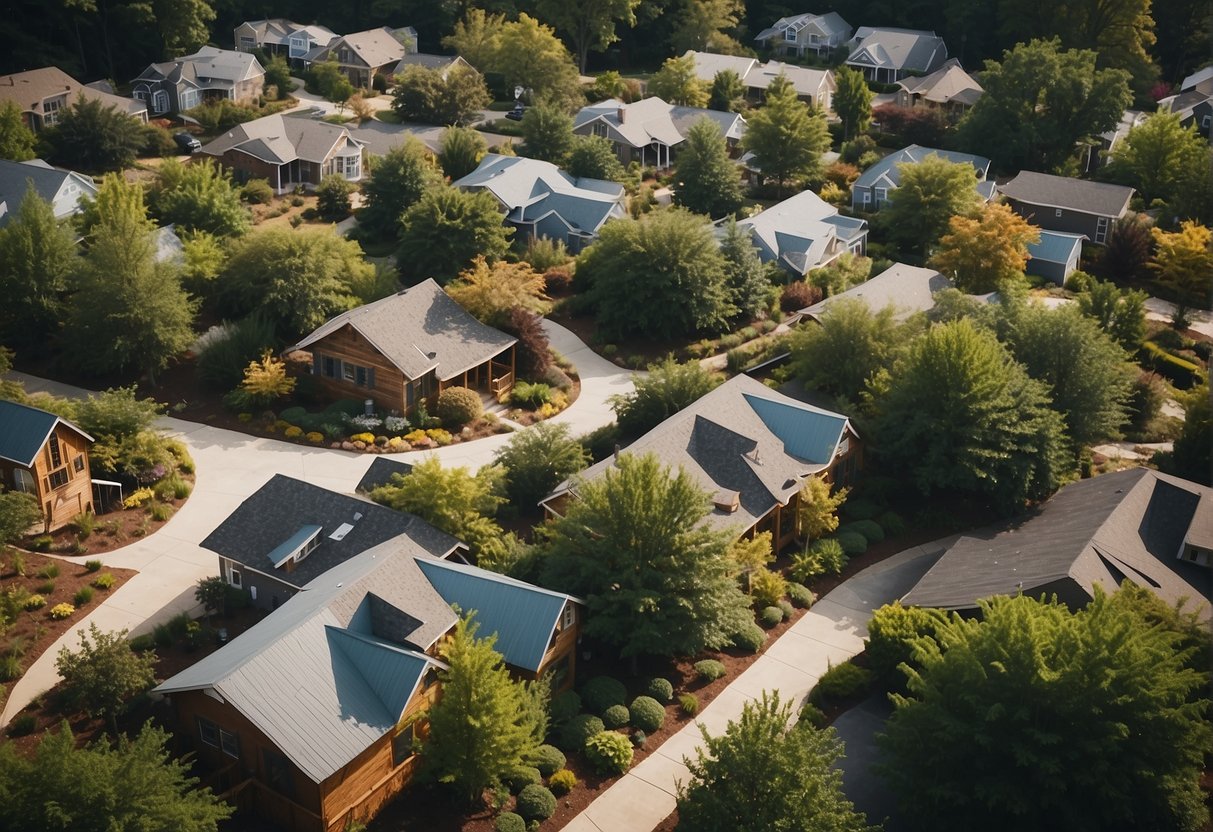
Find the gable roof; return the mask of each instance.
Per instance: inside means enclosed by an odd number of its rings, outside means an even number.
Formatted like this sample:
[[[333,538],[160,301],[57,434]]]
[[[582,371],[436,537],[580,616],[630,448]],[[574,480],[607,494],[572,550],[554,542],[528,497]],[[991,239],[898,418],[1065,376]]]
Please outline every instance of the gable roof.
[[[1041,229],[1039,242],[1027,245],[1027,249],[1030,259],[1061,264],[1067,264],[1080,252],[1083,241],[1089,239],[1084,235],[1050,231]]]
[[[773,25],[763,30],[755,37],[756,42],[766,40],[777,35],[781,37],[788,28],[798,32],[811,25],[815,25],[824,35],[844,35],[852,31],[850,26],[836,11],[822,15],[807,13],[779,18]]]
[[[242,81],[264,76],[264,70],[253,54],[203,45],[197,52],[169,61],[151,64],[136,78],[135,82],[165,80],[175,84],[183,83],[190,86],[227,89]]]
[[[408,66],[419,66],[429,69],[442,70],[444,79],[450,70],[457,66],[476,71],[469,63],[460,56],[453,56],[422,53],[410,53],[401,58],[392,71],[393,75],[401,74]]]
[[[411,29],[394,30],[389,27],[379,27],[346,35],[329,45],[331,50],[335,50],[344,45],[352,51],[371,69],[399,62],[409,51],[399,38],[397,34],[410,35]],[[411,35],[415,43],[415,31]]]
[[[747,376],[739,374],[664,421],[626,448],[628,453],[654,453],[664,465],[682,469],[708,493],[735,492],[739,508],[733,513],[717,508],[706,517],[709,525],[718,528],[746,529],[778,505],[785,505],[801,487],[804,477],[829,468],[848,430],[854,431],[846,416],[796,401]],[[576,491],[578,483],[600,477],[613,468],[615,461],[609,457],[561,484],[543,502]]]
[[[1202,68],[1185,77],[1179,86],[1181,92],[1195,89],[1207,93],[1213,93],[1213,65]]]
[[[31,467],[56,426],[61,424],[92,443],[94,439],[73,423],[45,410],[5,400],[0,400],[0,458],[24,467]]]
[[[339,493],[278,473],[238,506],[200,545],[205,549],[300,588],[337,565],[388,540],[408,539],[417,550],[438,557],[444,557],[462,545],[458,541],[416,516],[384,507],[364,499]],[[290,571],[279,568],[281,559],[290,556],[304,541],[298,537],[305,528],[320,544]],[[346,531],[339,541],[331,536]]]
[[[582,108],[574,118],[574,130],[599,120],[604,124],[615,141],[636,148],[645,147],[655,142],[672,147],[683,141],[687,130],[698,120],[705,117],[715,122],[727,139],[739,140],[744,132],[745,120],[738,114],[700,108],[672,105],[657,97],[650,97],[637,102],[625,103],[615,99],[609,99]]]
[[[852,50],[845,63],[855,62],[864,65],[906,71],[929,71],[933,69],[936,59],[946,57],[946,47],[942,38],[931,31],[889,28],[860,27],[850,43]]]
[[[955,101],[965,105],[973,105],[984,92],[980,84],[962,68],[959,61],[953,57],[937,70],[925,76],[913,76],[899,80],[898,85],[911,94],[921,95],[927,101],[943,104]]]
[[[935,306],[934,295],[938,292],[951,287],[951,281],[936,270],[895,263],[884,271],[862,283],[836,295],[831,296],[807,308],[800,310],[799,314],[819,320],[829,308],[843,298],[860,299],[872,312],[877,312],[890,305],[896,308],[896,319],[903,320],[916,312],[927,312]]]
[[[863,235],[868,227],[865,220],[840,215],[838,210],[811,191],[806,190],[780,202],[755,215],[738,222],[738,226],[748,229],[762,259],[766,262],[778,260],[801,275],[821,264],[831,251],[834,241],[849,242]]]
[[[368,493],[383,485],[389,484],[396,474],[404,475],[410,473],[413,466],[409,463],[382,456],[373,456],[371,462],[363,476],[356,486],[355,491],[359,493]]]
[[[831,71],[789,64],[774,60],[760,63],[757,59],[688,50],[683,57],[690,57],[694,63],[695,76],[706,83],[711,83],[719,71],[730,70],[735,72],[748,89],[766,89],[781,75],[785,77],[799,96],[815,97],[823,85],[832,85],[833,75]]]
[[[77,100],[98,100],[103,104],[135,117],[146,114],[147,109],[145,105],[135,100],[82,84],[57,67],[50,66],[23,72],[0,76],[0,102],[13,101],[25,112],[31,112],[41,117],[45,114],[42,106],[45,99],[66,93],[68,106],[74,105]]]
[[[35,190],[41,198],[51,203],[57,219],[62,219],[78,212],[80,198],[86,195],[95,197],[97,190],[95,183],[91,177],[72,171],[53,167],[39,159],[22,162],[0,160],[0,227],[5,226],[19,211],[31,181]],[[67,199],[57,200],[62,193]]]
[[[979,185],[986,179],[991,161],[984,157],[959,152],[926,147],[913,144],[886,156],[867,169],[855,180],[852,187],[870,188],[876,186],[880,179],[885,178],[891,187],[898,187],[900,183],[900,173],[898,165],[920,163],[929,156],[934,155],[955,164],[970,164],[975,168]]]
[[[995,595],[1013,595],[1022,590],[1025,594],[1070,579],[1091,597],[1097,584],[1110,593],[1125,578],[1149,589],[1170,605],[1185,596],[1205,622],[1210,618],[1209,594],[1213,588],[1213,570],[1178,559],[1185,534],[1192,524],[1209,523],[1207,511],[1213,510],[1212,488],[1137,467],[1068,484],[1029,518],[987,537],[961,537],[902,600],[907,605],[953,609],[973,609],[977,600]]]
[[[342,139],[360,148],[364,145],[343,126],[306,118],[291,117],[275,114],[237,125],[204,146],[202,152],[218,157],[234,148],[264,161],[279,165],[301,160],[317,163],[324,163]]]
[[[1118,218],[1126,212],[1134,189],[1124,186],[1051,175],[1032,171],[1021,171],[1015,178],[998,187],[998,191],[1010,199],[1037,206],[1066,209],[1094,215]]]
[[[1180,116],[1181,121],[1186,121],[1194,116],[1194,111],[1203,104],[1207,108],[1213,104],[1213,90],[1208,91],[1200,89],[1191,89],[1159,100],[1158,105],[1159,111]]]
[[[431,278],[391,296],[337,315],[286,351],[304,349],[348,325],[361,335],[390,362],[410,379],[417,379],[433,369],[444,382],[494,357],[515,343],[516,339],[482,323],[463,309]]]

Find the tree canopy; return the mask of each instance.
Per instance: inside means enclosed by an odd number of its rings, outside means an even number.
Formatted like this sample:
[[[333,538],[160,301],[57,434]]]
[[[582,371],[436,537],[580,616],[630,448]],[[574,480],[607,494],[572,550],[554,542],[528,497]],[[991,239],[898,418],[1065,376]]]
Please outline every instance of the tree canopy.
[[[616,30],[618,23],[633,27],[636,23],[635,10],[641,0],[581,0],[575,3],[564,0],[541,0],[535,5],[538,14],[568,36],[572,44],[579,71],[585,73],[588,55],[591,50],[601,52],[619,39]]]
[[[1152,231],[1156,245],[1156,250],[1150,266],[1156,273],[1158,282],[1171,291],[1176,301],[1175,323],[1186,322],[1187,311],[1190,306],[1207,304],[1210,296],[1213,292],[1213,235],[1207,227],[1191,221],[1184,221],[1179,231],[1169,232],[1155,227]]]
[[[543,275],[533,269],[526,262],[512,263],[499,260],[490,266],[483,257],[477,257],[470,268],[460,273],[459,277],[445,288],[447,293],[467,311],[480,320],[494,326],[498,326],[512,309],[519,308],[542,315],[549,309],[548,299],[544,292],[545,283]]]
[[[555,35],[551,27],[525,13],[521,13],[517,20],[501,23],[490,63],[483,69],[502,74],[507,89],[518,85],[529,91],[533,101],[546,101],[567,108],[578,106],[584,101],[579,84],[577,67],[565,46]]]
[[[505,485],[511,504],[528,513],[536,511],[537,503],[561,482],[586,467],[589,459],[581,443],[571,435],[568,425],[545,421],[512,435],[509,442],[495,454],[494,462],[505,470]]]
[[[90,173],[102,173],[124,169],[132,165],[143,142],[143,127],[132,117],[104,104],[100,99],[80,97],[72,106],[62,110],[55,125],[43,131],[40,138],[46,149],[47,160],[56,165]]]
[[[527,109],[520,124],[524,142],[521,151],[523,155],[550,162],[559,166],[564,166],[574,145],[573,118],[557,105],[544,102]]]
[[[7,344],[34,355],[44,352],[48,341],[57,337],[64,318],[63,298],[71,284],[71,279],[79,264],[74,236],[69,225],[62,225],[56,220],[52,205],[41,197],[31,183],[26,191],[19,208],[0,231],[0,296],[6,300],[0,307],[0,329]]]
[[[164,160],[157,169],[156,180],[149,193],[149,210],[162,224],[175,224],[183,231],[200,231],[222,237],[243,235],[251,229],[251,220],[248,209],[242,204],[239,191],[233,184],[230,171],[210,159],[195,160],[186,166],[171,158]]]
[[[633,391],[628,394],[614,397],[611,402],[621,431],[625,437],[638,437],[708,393],[719,384],[720,379],[710,373],[696,360],[680,364],[670,355],[658,364],[651,366],[647,375],[638,375],[633,378]]]
[[[727,143],[717,124],[706,116],[697,120],[686,133],[685,140],[680,146],[675,163],[675,184],[674,201],[689,210],[716,218],[735,212],[743,203],[743,197],[740,168],[729,157]]]
[[[367,177],[362,182],[364,205],[358,214],[358,226],[378,238],[395,239],[400,229],[401,217],[404,211],[419,200],[428,188],[441,182],[441,175],[434,165],[428,149],[416,138],[409,137],[401,144],[392,148],[384,155],[374,157]],[[451,132],[444,133],[444,143]]]
[[[839,117],[843,126],[843,137],[848,140],[866,131],[871,121],[872,101],[874,94],[868,86],[863,74],[858,70],[843,66],[834,71],[837,88],[833,96],[832,108]]]
[[[650,94],[664,100],[668,103],[682,106],[703,107],[708,104],[708,92],[702,82],[695,76],[694,59],[691,55],[667,59],[660,68],[649,80],[647,89]]]
[[[33,132],[24,124],[21,108],[13,101],[9,100],[0,105],[0,159],[15,161],[25,161],[36,157],[35,151],[37,140]]]
[[[154,669],[156,657],[153,652],[136,653],[132,650],[125,630],[109,633],[101,631],[95,623],[90,623],[88,633],[80,633],[80,649],[73,651],[61,647],[55,663],[56,669],[63,678],[67,700],[76,707],[82,708],[91,715],[105,718],[116,734],[116,717],[125,710],[131,698],[150,689],[155,682]]]
[[[402,274],[410,283],[432,277],[442,284],[453,278],[480,256],[491,262],[505,256],[513,229],[505,226],[495,198],[486,190],[467,192],[446,186],[438,186],[426,191],[418,201],[406,209],[401,219],[400,241],[397,258]]]
[[[1182,218],[1207,219],[1210,155],[1209,143],[1197,132],[1195,124],[1183,128],[1179,115],[1160,112],[1149,116],[1140,124],[1133,127],[1114,151],[1106,172],[1109,177],[1135,188],[1148,206],[1155,200],[1164,200]]]
[[[487,146],[480,133],[470,127],[449,127],[442,136],[439,159],[443,172],[453,182],[474,171],[487,152]]]
[[[955,215],[948,220],[948,231],[940,239],[938,248],[929,261],[929,265],[952,279],[958,289],[971,294],[983,294],[996,291],[1005,283],[1023,279],[1028,259],[1028,246],[1039,241],[1039,230],[1018,215],[1008,205],[995,203],[982,206],[975,216]]]
[[[749,116],[741,146],[754,155],[754,162],[764,179],[774,181],[782,194],[785,185],[807,178],[819,170],[821,154],[829,149],[830,141],[825,114],[820,108],[812,107],[799,99],[790,82],[782,75],[767,87],[764,105]]]
[[[889,230],[889,235],[906,247],[925,254],[931,250],[948,229],[950,218],[976,211],[981,201],[976,189],[977,179],[975,168],[966,162],[956,163],[936,154],[929,154],[921,162],[897,164],[901,184],[889,192],[889,203],[880,214],[881,225]]]
[[[709,91],[709,97],[708,108],[723,112],[740,112],[745,105],[745,99],[746,89],[740,76],[734,70],[726,68],[717,72],[714,76]]]
[[[574,136],[574,142],[569,153],[566,167],[568,174],[576,178],[588,178],[619,182],[625,178],[626,173],[619,159],[614,146],[607,138],[600,136],[579,136]]]
[[[1138,349],[1145,337],[1145,302],[1148,296],[1144,291],[1118,288],[1114,283],[1092,279],[1089,287],[1078,295],[1077,302],[1082,314],[1094,320],[1100,328],[1130,353]]]
[[[492,100],[482,75],[473,69],[460,65],[445,70],[417,65],[410,65],[397,77],[393,95],[392,108],[403,120],[442,125],[462,126],[470,123]]]
[[[748,229],[738,225],[735,219],[731,218],[724,224],[724,233],[720,241],[720,250],[725,259],[726,283],[729,304],[741,315],[752,316],[764,309],[769,301],[772,285]]]

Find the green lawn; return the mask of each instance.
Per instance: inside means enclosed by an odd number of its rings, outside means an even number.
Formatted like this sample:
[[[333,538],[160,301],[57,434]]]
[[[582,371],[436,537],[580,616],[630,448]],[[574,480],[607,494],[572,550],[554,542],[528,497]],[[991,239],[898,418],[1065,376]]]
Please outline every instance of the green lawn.
[[[375,116],[376,119],[382,122],[390,124],[401,124],[402,120],[398,114],[394,111],[389,109],[390,110],[380,110],[376,111]]]

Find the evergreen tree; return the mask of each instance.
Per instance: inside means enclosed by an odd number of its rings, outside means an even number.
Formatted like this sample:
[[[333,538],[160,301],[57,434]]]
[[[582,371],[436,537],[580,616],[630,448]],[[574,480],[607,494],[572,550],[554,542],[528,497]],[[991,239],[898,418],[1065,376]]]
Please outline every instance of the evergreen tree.
[[[780,76],[767,87],[764,105],[749,116],[745,135],[742,140],[742,148],[754,154],[754,161],[764,180],[774,180],[781,195],[786,185],[808,178],[820,170],[820,157],[831,145],[824,112],[799,100],[795,90],[785,76]]]
[[[476,169],[487,152],[486,143],[479,132],[469,127],[451,127],[443,132],[439,160],[444,174],[453,182],[471,173]],[[393,227],[398,225],[398,215],[392,222]]]
[[[61,112],[57,124],[43,131],[40,137],[46,148],[47,159],[53,164],[93,174],[121,170],[132,165],[144,142],[142,125],[135,119],[96,98],[80,98],[75,104]]]
[[[1140,346],[1145,337],[1145,302],[1149,296],[1142,290],[1119,289],[1114,283],[1097,280],[1093,278],[1089,287],[1078,296],[1078,306],[1084,316],[1094,319],[1100,328],[1130,353],[1135,352]]]
[[[561,482],[586,467],[588,460],[586,452],[580,442],[572,436],[567,424],[556,424],[544,420],[528,430],[516,432],[507,444],[495,454],[494,463],[504,468],[507,493],[511,504],[529,514],[535,513],[538,503]]]
[[[382,156],[374,157],[369,174],[362,183],[364,205],[358,214],[359,227],[378,239],[395,239],[399,232],[402,213],[418,201],[427,190],[442,180],[429,152],[419,140],[411,137]],[[456,128],[444,132],[444,151],[447,138]]]
[[[721,253],[725,259],[726,283],[729,303],[745,316],[753,316],[766,307],[769,298],[772,285],[748,230],[739,226],[734,218],[726,223],[720,243]]]
[[[739,75],[731,69],[724,69],[715,74],[710,88],[708,108],[724,112],[740,112],[745,103],[746,89]]]
[[[21,108],[12,100],[0,104],[0,159],[15,161],[25,161],[35,158],[37,140],[34,134],[24,123]]]
[[[550,104],[539,104],[528,109],[523,116],[521,127],[524,143],[521,151],[524,155],[563,166],[566,162],[574,144],[573,123],[572,117],[558,107]]]
[[[868,129],[871,119],[873,94],[860,71],[844,66],[835,70],[835,79],[837,88],[833,96],[832,108],[842,122],[844,139],[849,140]]]
[[[624,437],[637,438],[712,390],[720,381],[695,360],[680,365],[671,355],[660,363],[650,366],[648,374],[633,377],[633,392],[611,398],[611,404],[616,414],[618,425]]]
[[[185,166],[172,158],[164,160],[158,168],[155,182],[149,193],[149,211],[163,224],[175,224],[183,231],[199,231],[222,237],[243,235],[251,229],[251,220],[248,209],[242,204],[239,191],[234,185],[229,171],[211,159],[196,160]]]
[[[743,203],[740,168],[729,158],[727,144],[718,125],[705,116],[696,121],[687,132],[675,164],[675,202],[689,210],[715,218],[735,212]]]
[[[64,319],[64,296],[79,265],[75,241],[70,225],[59,225],[51,205],[41,197],[30,182],[18,211],[0,231],[0,296],[6,300],[0,306],[0,329],[7,343],[35,354],[46,348],[47,341],[57,336]]]
[[[506,256],[513,229],[504,225],[496,199],[487,191],[468,192],[445,186],[431,188],[402,214],[397,261],[403,275],[415,282],[431,277],[443,284],[471,265],[478,255],[491,262]]]

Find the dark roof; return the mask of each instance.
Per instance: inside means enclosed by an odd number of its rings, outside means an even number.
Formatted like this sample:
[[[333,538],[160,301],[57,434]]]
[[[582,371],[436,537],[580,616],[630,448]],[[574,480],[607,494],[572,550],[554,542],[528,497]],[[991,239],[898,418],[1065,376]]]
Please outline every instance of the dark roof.
[[[1004,195],[1017,201],[1039,206],[1067,209],[1098,216],[1119,217],[1124,214],[1134,191],[1129,187],[1107,183],[1101,183],[1029,171],[1021,171],[1016,177],[998,188]]]
[[[980,598],[1036,591],[1069,579],[1091,598],[1097,583],[1110,592],[1125,578],[1150,589],[1169,604],[1184,598],[1197,605],[1202,619],[1210,618],[1209,596],[1213,586],[1213,570],[1178,559],[1186,531],[1198,519],[1202,496],[1207,506],[1213,489],[1138,467],[1085,480],[1067,486],[1031,516],[985,535],[960,538],[903,599],[905,604],[950,609],[971,609]]]
[[[405,475],[412,471],[412,464],[394,460],[380,456],[373,458],[364,475],[357,485],[355,491],[362,493],[368,493],[378,487],[389,483],[392,477],[396,474]]]
[[[79,434],[91,442],[93,438],[72,423],[46,411],[15,402],[0,400],[0,458],[25,467],[31,467],[57,423],[62,424]]]
[[[403,534],[427,552],[441,559],[461,544],[456,539],[440,531],[416,516],[387,508],[360,498],[332,491],[279,474],[251,495],[202,542],[202,547],[287,583],[300,587],[337,565],[375,546]],[[290,571],[276,568],[271,558],[284,544],[298,537],[303,528],[320,526],[319,545]],[[344,525],[352,526],[339,541],[331,536]]]

